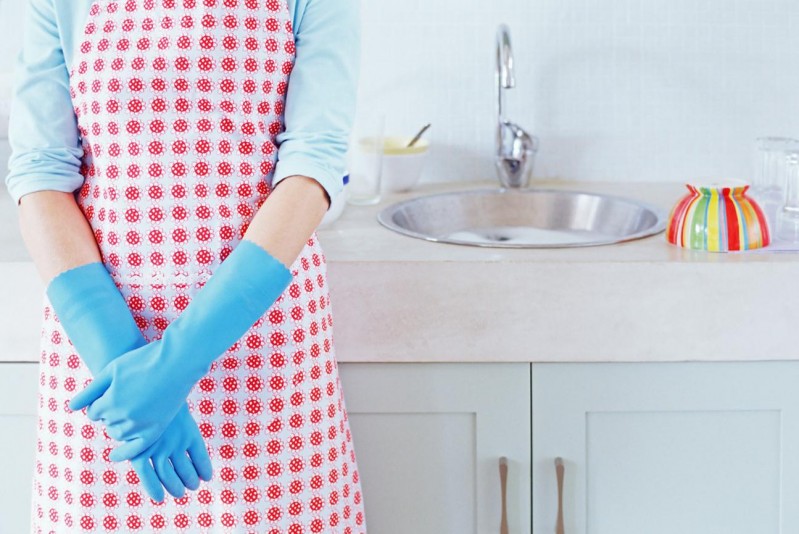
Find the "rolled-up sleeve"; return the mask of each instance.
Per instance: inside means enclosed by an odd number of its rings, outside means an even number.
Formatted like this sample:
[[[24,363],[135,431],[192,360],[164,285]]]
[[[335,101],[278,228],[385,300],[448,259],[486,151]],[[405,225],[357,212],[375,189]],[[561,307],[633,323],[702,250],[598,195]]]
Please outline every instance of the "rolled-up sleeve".
[[[9,127],[9,139],[12,150],[5,182],[11,196],[17,205],[24,194],[44,190],[73,192],[83,184],[83,176],[79,173],[83,153],[69,89],[69,74],[66,66],[52,0],[29,0],[26,12],[25,35],[15,72],[15,88]]]
[[[297,0],[297,10],[302,9],[295,18],[299,21],[294,29],[296,52],[295,62],[290,75],[284,113],[285,130],[277,135],[278,157],[272,180],[273,186],[288,176],[303,175],[317,180],[325,190],[331,202],[343,189],[343,177],[346,170],[346,155],[350,133],[354,120],[358,79],[360,68],[360,1],[354,0]]]

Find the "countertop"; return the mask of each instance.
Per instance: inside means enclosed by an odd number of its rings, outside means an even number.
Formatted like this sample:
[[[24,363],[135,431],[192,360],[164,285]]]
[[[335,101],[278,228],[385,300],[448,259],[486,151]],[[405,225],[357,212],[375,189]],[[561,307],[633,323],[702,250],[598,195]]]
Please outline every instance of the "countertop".
[[[410,193],[388,195],[378,206],[347,206],[340,220],[318,232],[327,261],[337,358],[341,362],[470,362],[778,360],[799,358],[799,345],[791,335],[799,318],[799,254],[774,252],[719,254],[684,250],[667,244],[663,234],[623,244],[588,248],[540,250],[495,249],[434,243],[395,234],[377,223],[376,214],[390,203],[420,195],[453,190],[496,186],[496,181],[423,184]],[[0,361],[38,361],[38,341],[42,287],[18,234],[15,210],[6,192],[2,190],[1,210],[0,262],[3,302],[0,308],[0,332],[4,347]],[[681,184],[557,182],[534,182],[533,187],[589,191],[631,197],[669,209],[685,192]]]

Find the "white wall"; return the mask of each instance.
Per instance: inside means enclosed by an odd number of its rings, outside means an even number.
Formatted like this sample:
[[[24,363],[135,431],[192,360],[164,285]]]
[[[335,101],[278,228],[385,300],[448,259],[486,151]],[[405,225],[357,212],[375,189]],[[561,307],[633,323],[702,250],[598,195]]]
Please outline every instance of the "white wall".
[[[12,69],[17,51],[16,46],[20,40],[19,21],[22,16],[22,12],[27,0],[0,0],[0,177],[5,177],[8,158],[10,154],[10,149],[6,137],[8,102],[10,95],[12,82],[10,73]]]
[[[6,73],[13,68],[14,58],[20,35],[19,31],[20,23],[24,8],[29,0],[0,0],[0,73]]]
[[[799,135],[799,3],[795,0],[435,0],[364,0],[362,82],[359,95],[360,109],[387,111],[390,132],[409,135],[426,122],[432,122],[433,159],[424,179],[430,181],[493,177],[494,73],[494,37],[497,24],[505,21],[511,26],[519,86],[509,94],[509,116],[541,140],[536,176],[594,180],[679,181],[697,177],[749,177],[753,138],[765,135]],[[0,71],[10,68],[20,25],[10,20],[25,0],[0,0]]]

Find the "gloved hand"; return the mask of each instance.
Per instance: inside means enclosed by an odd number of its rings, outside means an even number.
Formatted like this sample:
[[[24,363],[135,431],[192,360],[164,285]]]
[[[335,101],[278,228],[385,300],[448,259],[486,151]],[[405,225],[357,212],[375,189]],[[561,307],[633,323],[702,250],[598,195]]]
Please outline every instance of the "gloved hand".
[[[161,483],[173,497],[182,497],[185,493],[185,488],[196,491],[200,484],[200,479],[208,481],[212,478],[212,465],[204,441],[185,401],[180,407],[177,414],[157,440],[143,452],[130,459],[135,469],[136,465],[141,465],[148,470],[154,467],[159,480],[154,481],[157,486],[155,492],[151,491],[153,484],[146,490],[157,502],[163,500],[163,491]],[[111,461],[121,461],[129,458],[114,458],[118,449],[110,453]]]
[[[287,287],[292,278],[290,270],[255,242],[243,239],[220,265],[183,311],[165,330],[161,338],[121,356],[106,366],[90,385],[71,400],[70,409],[77,410],[87,406],[87,416],[93,420],[102,420],[124,440],[131,442],[114,450],[116,459],[133,457],[148,447],[177,412],[196,382],[208,372],[212,363],[240,338],[271,306]]]
[[[63,328],[82,361],[95,376],[115,358],[132,350],[147,345],[125,302],[102,262],[92,262],[61,272],[47,284],[46,294]],[[173,496],[183,496],[186,487],[193,490],[199,488],[199,479],[210,480],[212,475],[211,461],[195,422],[185,402],[158,440],[143,454],[131,459],[131,463],[147,493],[155,500],[161,502],[164,498],[162,483]],[[117,440],[113,432],[108,435]]]

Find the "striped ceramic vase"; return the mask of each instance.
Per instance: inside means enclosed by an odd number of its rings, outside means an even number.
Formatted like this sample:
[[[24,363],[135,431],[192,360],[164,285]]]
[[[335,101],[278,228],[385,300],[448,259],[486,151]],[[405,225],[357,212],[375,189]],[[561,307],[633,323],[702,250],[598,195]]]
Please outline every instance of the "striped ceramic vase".
[[[762,210],[753,199],[747,196],[748,185],[742,183],[733,185],[721,185],[697,186],[688,184],[689,193],[679,201],[670,214],[667,230],[667,238],[670,243],[687,248],[717,252],[738,251],[761,248],[767,246],[771,240],[767,221]]]

